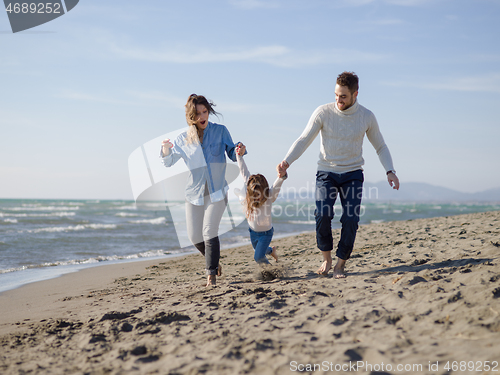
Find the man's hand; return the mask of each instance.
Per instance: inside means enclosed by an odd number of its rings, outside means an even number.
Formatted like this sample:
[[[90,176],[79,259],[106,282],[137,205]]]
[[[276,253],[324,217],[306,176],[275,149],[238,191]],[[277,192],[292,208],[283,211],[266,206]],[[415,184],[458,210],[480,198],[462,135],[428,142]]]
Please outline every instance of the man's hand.
[[[236,145],[236,151],[239,156],[243,156],[244,155],[246,150],[246,146],[240,142]]]
[[[286,172],[289,167],[289,166],[288,162],[284,161],[282,161],[276,168],[278,173],[278,177],[282,178],[283,177],[285,176],[287,172]]]
[[[173,146],[173,145],[170,141],[170,139],[166,138],[168,139],[163,140],[162,143],[162,152],[164,156],[168,156],[170,153],[170,148],[174,147]]]
[[[399,187],[400,185],[398,177],[392,172],[391,172],[387,174],[387,178],[390,186],[394,189],[399,190]]]

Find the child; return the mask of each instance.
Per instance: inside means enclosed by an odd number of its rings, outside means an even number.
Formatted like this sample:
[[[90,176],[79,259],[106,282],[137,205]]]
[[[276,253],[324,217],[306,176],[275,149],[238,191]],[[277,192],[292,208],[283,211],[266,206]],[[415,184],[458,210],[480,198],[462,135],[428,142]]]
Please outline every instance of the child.
[[[272,203],[277,199],[283,181],[287,178],[287,173],[283,176],[278,177],[270,189],[266,179],[263,175],[259,174],[250,175],[242,156],[245,152],[245,146],[237,146],[237,159],[241,174],[245,182],[246,188],[246,195],[243,204],[248,222],[251,242],[255,251],[254,256],[255,261],[260,264],[270,264],[266,256],[269,254],[278,262],[278,258],[275,247],[269,247],[273,236],[274,229],[272,225]]]

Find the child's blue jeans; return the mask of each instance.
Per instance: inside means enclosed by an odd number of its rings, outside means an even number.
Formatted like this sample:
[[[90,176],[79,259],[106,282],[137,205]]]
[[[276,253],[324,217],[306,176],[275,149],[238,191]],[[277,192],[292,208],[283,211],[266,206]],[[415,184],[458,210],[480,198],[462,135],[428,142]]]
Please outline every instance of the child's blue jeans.
[[[249,228],[251,242],[253,247],[255,251],[254,254],[254,258],[257,263],[269,264],[269,262],[265,255],[272,253],[272,248],[269,246],[271,242],[274,232],[274,228],[269,229],[271,230],[261,232],[257,232]]]

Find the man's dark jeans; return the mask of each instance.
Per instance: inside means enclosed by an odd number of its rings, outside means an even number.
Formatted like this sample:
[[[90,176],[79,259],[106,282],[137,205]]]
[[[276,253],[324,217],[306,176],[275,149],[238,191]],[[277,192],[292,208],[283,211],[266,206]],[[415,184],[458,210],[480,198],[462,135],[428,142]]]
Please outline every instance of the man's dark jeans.
[[[338,194],[340,198],[343,212],[340,220],[342,224],[341,234],[336,254],[338,258],[345,260],[349,259],[353,249],[360,216],[360,211],[362,195],[362,188],[364,177],[362,169],[354,171],[340,174],[323,171],[318,171],[316,175],[316,208],[315,212],[317,245],[320,250],[325,251],[329,251],[333,250],[333,241],[331,223],[334,216],[334,205]]]

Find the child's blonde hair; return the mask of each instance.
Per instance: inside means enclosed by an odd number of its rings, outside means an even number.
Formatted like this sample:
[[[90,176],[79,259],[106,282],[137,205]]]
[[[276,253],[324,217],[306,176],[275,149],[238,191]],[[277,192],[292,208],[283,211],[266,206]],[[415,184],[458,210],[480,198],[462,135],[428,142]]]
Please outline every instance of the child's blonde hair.
[[[249,218],[254,215],[255,211],[261,207],[266,201],[269,197],[269,185],[266,179],[263,175],[259,174],[254,174],[249,177],[247,184],[247,188],[245,201],[246,209],[246,217]]]

